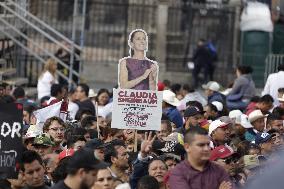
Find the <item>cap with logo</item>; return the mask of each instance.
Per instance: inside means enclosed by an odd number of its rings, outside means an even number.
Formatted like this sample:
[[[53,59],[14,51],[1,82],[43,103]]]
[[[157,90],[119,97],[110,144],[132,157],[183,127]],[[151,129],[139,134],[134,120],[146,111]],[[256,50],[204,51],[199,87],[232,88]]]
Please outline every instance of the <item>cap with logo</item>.
[[[256,137],[255,138],[255,144],[259,145],[260,144],[264,143],[270,140],[273,136],[273,133],[272,135],[268,133],[264,132],[260,133],[257,133]]]
[[[59,161],[60,161],[65,158],[68,157],[73,156],[73,155],[75,152],[75,150],[71,148],[70,149],[66,149],[61,152],[60,152],[58,157]]]
[[[231,147],[223,145],[221,145],[217,147],[212,150],[211,153],[210,160],[213,161],[217,160],[218,159],[224,159],[229,157],[233,155],[234,153],[233,149]]]
[[[190,107],[189,107],[185,110],[184,115],[184,117],[189,117],[194,116],[198,114],[199,114],[203,113],[196,107],[192,106]]]
[[[212,132],[218,128],[221,128],[229,126],[228,125],[228,123],[223,122],[220,120],[216,120],[212,122],[209,126],[209,133],[208,131],[209,137],[212,133]]]

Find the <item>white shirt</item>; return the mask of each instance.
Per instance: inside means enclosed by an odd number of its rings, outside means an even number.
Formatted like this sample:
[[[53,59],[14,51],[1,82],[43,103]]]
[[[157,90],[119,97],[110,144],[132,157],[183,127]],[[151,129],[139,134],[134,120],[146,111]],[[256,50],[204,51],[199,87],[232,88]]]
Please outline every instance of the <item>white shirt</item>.
[[[58,82],[54,76],[48,71],[47,71],[45,72],[44,72],[42,76],[38,79],[37,89],[38,95],[38,97],[39,101],[42,97],[46,96],[50,96],[51,90],[51,88],[52,84],[57,83],[58,83]]]
[[[262,95],[268,94],[272,96],[274,100],[274,105],[279,105],[278,96],[278,89],[280,88],[284,88],[284,71],[278,71],[280,72],[270,74],[267,79],[264,89],[262,93]]]
[[[68,110],[69,114],[72,119],[75,119],[75,116],[79,109],[79,106],[75,103],[71,101],[69,101],[68,106]]]
[[[180,102],[180,106],[177,108],[179,109],[183,107],[186,107],[186,103],[190,101],[197,101],[201,103],[203,107],[207,105],[207,101],[200,93],[195,91],[196,92],[186,94],[186,95]]]

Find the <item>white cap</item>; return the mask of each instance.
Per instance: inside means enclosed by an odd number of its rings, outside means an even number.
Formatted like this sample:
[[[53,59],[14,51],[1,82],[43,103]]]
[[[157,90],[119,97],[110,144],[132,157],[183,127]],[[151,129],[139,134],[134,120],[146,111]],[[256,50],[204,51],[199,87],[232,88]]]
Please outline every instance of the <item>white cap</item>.
[[[217,109],[220,113],[223,109],[223,104],[221,102],[217,101],[213,101],[212,103],[215,107],[216,106]]]
[[[23,138],[26,139],[30,138],[34,138],[42,134],[43,132],[41,128],[39,126],[35,125],[30,125],[26,133]]]
[[[237,117],[242,115],[243,113],[239,110],[233,110],[229,112],[229,117],[232,119],[236,119]]]
[[[248,117],[249,122],[251,123],[257,120],[258,119],[263,118],[266,116],[262,114],[261,110],[255,110],[251,112]]]
[[[171,92],[173,91],[168,90],[164,90],[163,93],[163,101],[164,101],[169,104],[175,106],[179,106],[180,104],[180,102],[176,97],[175,93]]]
[[[245,129],[252,128],[253,127],[249,121],[248,118],[248,116],[244,114],[241,115],[237,117],[235,122],[236,124],[240,124],[242,127],[247,128]]]
[[[211,123],[210,123],[209,128],[209,132],[208,133],[210,137],[212,133],[212,132],[218,128],[220,127],[224,127],[228,125],[227,123],[223,122],[220,120],[216,120],[214,121]]]
[[[202,86],[203,89],[208,89],[214,91],[219,91],[220,89],[220,85],[215,81],[209,81],[207,84],[203,85]]]
[[[93,89],[90,89],[89,92],[88,97],[90,98],[98,96],[97,95]]]

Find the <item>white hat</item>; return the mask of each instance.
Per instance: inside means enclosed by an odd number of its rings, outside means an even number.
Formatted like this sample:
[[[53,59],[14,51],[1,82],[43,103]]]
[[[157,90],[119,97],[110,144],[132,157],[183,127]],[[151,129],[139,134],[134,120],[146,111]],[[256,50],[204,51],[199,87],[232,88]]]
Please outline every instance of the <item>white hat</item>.
[[[208,89],[214,91],[219,91],[220,90],[220,86],[217,82],[213,81],[209,81],[207,84],[203,85],[202,86],[203,89]]]
[[[239,124],[243,127],[247,129],[249,128],[253,128],[253,127],[249,121],[248,118],[248,116],[244,114],[241,114],[243,115],[238,115],[240,116],[236,117],[236,119],[235,123],[238,124]]]
[[[176,97],[175,93],[171,92],[173,91],[168,90],[164,90],[163,93],[163,101],[164,101],[169,104],[175,106],[179,106],[180,104],[180,102]]]
[[[212,103],[215,107],[216,106],[217,109],[220,113],[223,109],[223,104],[221,102],[217,101],[213,101]]]
[[[262,114],[261,110],[255,110],[251,112],[248,117],[249,122],[251,123],[257,120],[258,119],[263,118],[266,116]]]
[[[211,123],[210,123],[209,128],[209,132],[208,133],[210,137],[212,133],[212,132],[218,128],[227,126],[228,124],[224,122],[223,122],[220,120],[216,120],[214,121]]]
[[[30,125],[25,135],[24,134],[24,139],[33,138],[34,138],[42,134],[43,132],[41,128],[39,126],[35,125]]]
[[[93,89],[90,89],[89,92],[88,97],[90,98],[98,96],[97,95]]]
[[[283,102],[284,102],[284,95],[283,93],[282,97],[278,98],[278,101]]]
[[[237,117],[242,115],[243,113],[239,110],[233,110],[229,112],[229,117],[232,119],[236,119]]]

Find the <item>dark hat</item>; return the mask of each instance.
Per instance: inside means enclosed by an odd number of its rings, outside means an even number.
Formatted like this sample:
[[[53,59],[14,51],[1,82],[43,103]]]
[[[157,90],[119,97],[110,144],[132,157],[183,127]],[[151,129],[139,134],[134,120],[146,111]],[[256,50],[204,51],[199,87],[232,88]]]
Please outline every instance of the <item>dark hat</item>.
[[[182,145],[180,144],[176,141],[165,141],[155,140],[153,143],[152,148],[153,152],[158,153],[156,154],[171,153],[177,155],[184,155],[185,151]]]
[[[100,149],[105,147],[105,145],[102,140],[95,138],[97,139],[93,139],[87,142],[85,146],[87,148],[94,149],[92,150],[96,149]]]
[[[257,133],[256,137],[255,138],[255,143],[258,145],[262,143],[264,143],[270,140],[274,135],[273,134],[269,134],[269,133],[264,132],[262,133]]]
[[[67,166],[68,170],[81,169],[79,168],[94,169],[104,169],[108,167],[108,166],[106,163],[99,160],[95,158],[95,156],[93,150],[86,148],[82,148],[74,153],[74,154],[70,159]]]
[[[202,112],[196,107],[189,107],[185,110],[184,115],[184,117],[189,117],[194,116],[198,114],[202,114]]]

